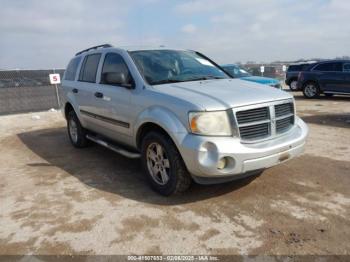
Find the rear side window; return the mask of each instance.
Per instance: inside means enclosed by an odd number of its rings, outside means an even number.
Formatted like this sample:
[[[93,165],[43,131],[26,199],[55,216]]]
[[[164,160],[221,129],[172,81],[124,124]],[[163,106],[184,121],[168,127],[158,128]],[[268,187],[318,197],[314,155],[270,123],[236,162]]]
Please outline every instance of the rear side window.
[[[314,71],[316,71],[331,72],[338,71],[338,72],[342,71],[342,64],[338,62],[334,63],[334,62],[331,63],[325,63],[317,65],[313,70]]]
[[[79,79],[79,81],[88,82],[92,82],[92,83],[96,82],[96,78],[97,70],[101,54],[93,54],[85,57],[82,68],[80,72]]]
[[[302,66],[300,65],[291,65],[288,67],[288,71],[291,72],[297,71],[301,71]]]
[[[74,80],[76,75],[77,69],[81,60],[81,57],[76,57],[71,60],[68,65],[65,74],[65,80],[75,81]]]
[[[345,63],[343,66],[343,71],[346,72],[350,73],[350,63]]]

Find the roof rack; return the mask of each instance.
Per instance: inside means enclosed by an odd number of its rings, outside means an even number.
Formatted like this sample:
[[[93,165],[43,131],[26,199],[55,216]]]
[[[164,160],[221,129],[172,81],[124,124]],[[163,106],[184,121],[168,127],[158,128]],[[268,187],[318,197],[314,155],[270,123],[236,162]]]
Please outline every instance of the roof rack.
[[[104,44],[102,45],[94,46],[87,49],[85,49],[77,53],[76,53],[75,57],[76,56],[88,51],[100,48],[106,48],[113,47],[112,45],[108,44]]]

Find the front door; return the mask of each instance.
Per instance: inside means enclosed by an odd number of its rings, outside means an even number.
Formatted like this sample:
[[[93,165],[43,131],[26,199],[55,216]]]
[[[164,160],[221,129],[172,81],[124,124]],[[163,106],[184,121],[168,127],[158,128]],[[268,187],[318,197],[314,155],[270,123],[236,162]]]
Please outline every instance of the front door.
[[[116,141],[129,144],[132,133],[132,125],[130,119],[130,101],[132,93],[134,90],[118,84],[109,84],[105,79],[106,73],[123,73],[127,78],[131,79],[131,75],[123,58],[118,52],[109,52],[104,55],[101,69],[98,78],[98,88],[97,88],[93,98],[95,107],[98,108],[98,113],[97,120],[100,127],[100,133]]]

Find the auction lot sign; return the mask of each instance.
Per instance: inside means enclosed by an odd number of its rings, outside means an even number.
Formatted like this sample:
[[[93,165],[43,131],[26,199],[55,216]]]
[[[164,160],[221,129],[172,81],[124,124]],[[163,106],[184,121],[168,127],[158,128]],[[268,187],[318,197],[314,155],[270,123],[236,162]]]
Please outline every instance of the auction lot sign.
[[[61,83],[60,74],[56,73],[54,74],[49,74],[50,84],[59,84]]]
[[[60,106],[60,102],[59,93],[58,89],[57,84],[60,84],[61,82],[60,74],[56,73],[52,74],[49,74],[50,84],[55,85],[56,95],[59,108]]]

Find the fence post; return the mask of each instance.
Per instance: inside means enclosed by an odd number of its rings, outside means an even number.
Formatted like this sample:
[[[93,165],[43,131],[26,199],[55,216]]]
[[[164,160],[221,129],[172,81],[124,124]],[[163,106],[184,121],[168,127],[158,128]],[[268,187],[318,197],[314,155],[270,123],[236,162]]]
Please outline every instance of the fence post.
[[[55,84],[56,96],[58,105],[58,109],[60,109],[61,106],[60,103],[59,93],[57,84]],[[53,73],[55,73],[55,69],[53,69]]]

